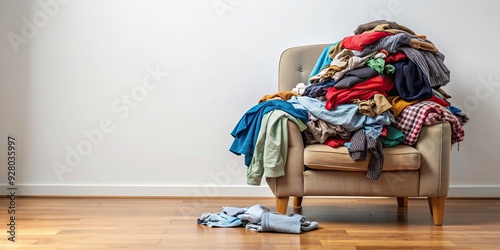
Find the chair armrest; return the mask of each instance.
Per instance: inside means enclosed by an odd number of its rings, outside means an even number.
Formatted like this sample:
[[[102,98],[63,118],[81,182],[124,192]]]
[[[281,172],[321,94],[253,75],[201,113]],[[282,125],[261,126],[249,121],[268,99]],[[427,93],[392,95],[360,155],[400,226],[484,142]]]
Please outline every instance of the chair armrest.
[[[304,181],[303,177],[304,167],[304,147],[302,135],[297,125],[293,121],[288,121],[287,125],[288,127],[288,152],[284,172],[285,170],[285,175],[281,177],[275,178],[266,177],[266,181],[273,193],[277,197],[290,197],[288,196],[302,197],[304,190]]]
[[[449,122],[443,122],[441,123],[422,127],[419,137],[415,147],[420,151],[421,155],[420,179],[419,196],[432,197],[440,197],[447,196],[449,189],[450,163],[451,151],[451,127]]]

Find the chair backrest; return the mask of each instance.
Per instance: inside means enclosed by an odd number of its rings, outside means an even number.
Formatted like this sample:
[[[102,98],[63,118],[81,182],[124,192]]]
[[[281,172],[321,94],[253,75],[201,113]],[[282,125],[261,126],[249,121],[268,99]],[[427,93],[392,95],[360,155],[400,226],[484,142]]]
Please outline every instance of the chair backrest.
[[[323,50],[330,44],[316,44],[314,45],[308,45],[288,48],[281,54],[279,62],[278,85],[279,91],[290,91],[299,83],[304,83],[307,85],[309,76]]]

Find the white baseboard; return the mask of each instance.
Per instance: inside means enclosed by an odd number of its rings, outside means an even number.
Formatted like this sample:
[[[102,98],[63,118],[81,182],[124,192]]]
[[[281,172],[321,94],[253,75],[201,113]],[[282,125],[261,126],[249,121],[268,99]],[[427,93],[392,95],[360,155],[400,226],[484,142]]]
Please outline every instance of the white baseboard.
[[[157,196],[168,197],[210,197],[219,196],[236,197],[240,196],[245,197],[272,197],[273,195],[268,186],[250,186],[246,185],[232,186],[204,185],[195,186],[193,185],[187,186],[175,185],[177,186],[161,185],[17,185],[16,195],[19,196],[105,196],[144,196],[153,197]],[[7,185],[0,185],[3,186],[1,193],[8,194]]]
[[[216,197],[274,197],[268,186],[251,186],[245,185],[221,186],[215,185],[185,186],[177,185],[173,186],[163,185],[41,185],[35,184],[29,185],[16,185],[16,196],[130,196],[159,197]],[[455,186],[451,185],[448,197],[492,198],[500,198],[500,186]],[[5,185],[0,185],[1,189],[0,193],[7,196],[11,190],[8,190],[9,186]]]
[[[468,197],[491,198],[500,198],[500,186],[464,186],[457,185],[453,186],[450,186],[450,191],[449,189],[448,197]]]

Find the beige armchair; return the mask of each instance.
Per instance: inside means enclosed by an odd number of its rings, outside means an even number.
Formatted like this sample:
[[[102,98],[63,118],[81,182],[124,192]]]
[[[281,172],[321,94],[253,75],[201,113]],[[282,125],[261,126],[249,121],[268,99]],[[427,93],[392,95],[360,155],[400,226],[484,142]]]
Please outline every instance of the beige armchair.
[[[293,206],[301,206],[303,196],[362,196],[397,197],[397,203],[399,207],[407,207],[408,197],[427,197],[434,224],[439,226],[443,224],[445,199],[449,189],[449,177],[451,146],[451,125],[447,122],[424,127],[415,146],[401,145],[383,150],[385,160],[382,174],[378,180],[373,180],[366,177],[366,172],[368,168],[368,160],[359,162],[352,161],[345,147],[334,148],[321,144],[316,144],[304,146],[302,134],[295,123],[288,121],[288,154],[285,169],[285,176],[277,178],[265,178],[276,199],[277,211],[285,215],[290,197],[294,197]],[[321,53],[329,44],[320,44],[289,48],[282,53],[279,63],[279,91],[289,91],[300,82],[307,83],[309,75]]]

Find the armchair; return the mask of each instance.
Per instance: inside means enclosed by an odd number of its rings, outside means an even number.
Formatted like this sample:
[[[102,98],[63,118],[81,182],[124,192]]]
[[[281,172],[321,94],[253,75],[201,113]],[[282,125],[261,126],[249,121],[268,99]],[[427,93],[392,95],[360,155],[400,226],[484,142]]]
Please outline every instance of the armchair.
[[[293,206],[301,206],[303,196],[361,196],[396,197],[398,206],[407,207],[408,197],[427,197],[431,213],[435,225],[439,226],[443,224],[445,200],[449,189],[449,177],[451,146],[451,127],[448,121],[424,127],[421,132],[418,141],[414,146],[402,145],[383,149],[385,159],[382,174],[378,180],[368,179],[366,175],[369,157],[366,161],[353,161],[349,156],[347,148],[343,147],[334,148],[321,144],[305,145],[300,131],[295,123],[288,121],[288,151],[285,169],[285,176],[274,178],[266,178],[267,183],[275,196],[277,211],[285,215],[290,197],[294,197]],[[279,63],[279,91],[288,91],[301,82],[306,83],[311,72],[320,54],[328,44],[318,44],[290,48],[282,52]]]

